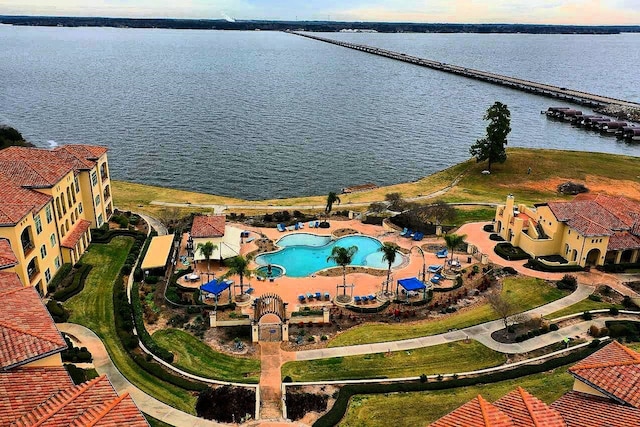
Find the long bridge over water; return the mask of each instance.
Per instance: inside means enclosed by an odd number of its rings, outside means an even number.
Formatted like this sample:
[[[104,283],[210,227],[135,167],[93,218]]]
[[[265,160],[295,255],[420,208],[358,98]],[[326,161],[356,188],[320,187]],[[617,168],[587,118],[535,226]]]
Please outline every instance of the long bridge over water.
[[[595,108],[602,107],[609,105],[632,109],[640,112],[640,103],[632,102],[551,85],[497,74],[417,57],[406,54],[365,45],[335,40],[299,32],[288,31],[292,34],[356,50],[422,66],[467,77],[539,95],[545,96]]]

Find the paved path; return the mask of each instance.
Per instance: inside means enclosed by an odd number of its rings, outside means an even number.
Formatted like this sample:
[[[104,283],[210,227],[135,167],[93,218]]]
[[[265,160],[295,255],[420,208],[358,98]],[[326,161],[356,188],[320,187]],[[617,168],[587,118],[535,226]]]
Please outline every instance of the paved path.
[[[142,218],[144,220],[152,227],[157,231],[158,235],[164,235],[168,234],[168,231],[166,227],[157,219],[152,217],[145,214],[139,213],[135,213]]]
[[[59,330],[72,336],[82,346],[86,347],[92,354],[96,371],[101,375],[106,374],[120,396],[127,391],[138,407],[143,412],[172,425],[177,426],[210,427],[225,426],[229,425],[206,420],[181,411],[155,399],[133,385],[121,374],[111,360],[100,338],[89,329],[83,326],[71,323],[56,324]]]
[[[261,359],[261,368],[260,387],[261,399],[260,418],[264,420],[268,420],[284,422],[282,418],[282,404],[281,375],[281,366],[287,361],[294,360],[292,353],[286,353],[281,351],[280,346],[281,342],[259,342]]]
[[[296,352],[296,360],[311,360],[324,358],[387,352],[414,349],[463,340],[467,338],[478,340],[488,347],[500,352],[503,345],[491,339],[491,334],[496,331],[505,328],[501,319],[489,322],[458,330],[435,335],[404,340],[360,345],[309,350]],[[542,316],[549,314],[569,306],[586,298],[593,292],[594,288],[586,285],[579,285],[575,292],[561,299],[525,312],[527,315]],[[546,336],[542,336],[529,340],[531,345],[538,343],[537,348],[548,345],[542,342]],[[519,352],[517,347],[511,347],[508,353],[519,353],[531,351],[523,347]]]

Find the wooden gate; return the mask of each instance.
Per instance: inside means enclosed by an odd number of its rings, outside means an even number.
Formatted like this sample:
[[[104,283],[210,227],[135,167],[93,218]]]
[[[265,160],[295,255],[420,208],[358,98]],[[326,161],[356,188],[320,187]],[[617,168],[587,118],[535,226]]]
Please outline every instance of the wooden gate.
[[[288,339],[288,320],[286,310],[287,303],[284,302],[280,296],[274,293],[268,293],[257,297],[254,301],[254,318],[253,323],[257,326],[258,338],[259,341],[279,341]],[[269,321],[261,324],[261,320],[266,316],[273,318],[277,316],[278,322]]]

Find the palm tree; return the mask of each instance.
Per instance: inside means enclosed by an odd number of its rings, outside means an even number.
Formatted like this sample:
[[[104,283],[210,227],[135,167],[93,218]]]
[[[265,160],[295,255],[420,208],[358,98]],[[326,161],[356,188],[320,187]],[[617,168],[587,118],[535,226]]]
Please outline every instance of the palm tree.
[[[331,255],[327,259],[327,261],[334,261],[339,265],[343,267],[343,295],[346,295],[346,266],[352,262],[354,256],[358,249],[358,246],[352,246],[348,248],[341,247],[336,245],[332,250]]]
[[[239,279],[240,293],[243,294],[243,278],[252,274],[256,273],[256,271],[249,269],[250,257],[245,257],[241,255],[238,255],[226,261],[226,265],[230,268],[229,269],[226,274],[222,275],[222,279],[226,279],[231,276],[238,275]]]
[[[341,201],[339,197],[335,192],[330,192],[327,197],[326,205],[325,209],[326,219],[328,220],[330,214],[334,203],[340,204]]]
[[[391,242],[385,242],[384,245],[379,248],[379,252],[383,252],[382,260],[388,262],[388,268],[386,286],[385,293],[389,292],[388,291],[392,264],[395,262],[397,254],[398,245]]]
[[[453,253],[454,249],[464,242],[464,239],[468,236],[464,235],[450,234],[445,234],[444,237],[447,247],[451,254],[451,262],[453,259]]]
[[[196,246],[198,247],[195,249],[200,251],[207,261],[207,271],[209,271],[209,262],[210,258],[213,253],[214,250],[217,249],[217,245],[216,245],[209,241],[205,242],[207,243],[200,243]]]

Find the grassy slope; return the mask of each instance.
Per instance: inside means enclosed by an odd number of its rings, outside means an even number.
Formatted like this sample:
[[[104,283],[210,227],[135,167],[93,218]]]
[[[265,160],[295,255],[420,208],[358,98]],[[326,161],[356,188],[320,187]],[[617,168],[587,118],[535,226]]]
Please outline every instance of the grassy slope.
[[[175,356],[174,365],[183,370],[193,374],[224,381],[258,383],[260,374],[260,360],[229,356],[215,351],[207,345],[193,336],[183,331],[176,329],[157,330],[153,335],[154,340],[163,347],[173,352]]]
[[[547,372],[496,383],[448,390],[424,392],[372,395],[356,395],[352,399],[345,417],[339,425],[343,427],[365,426],[370,427],[382,427],[389,424],[389,415],[393,414],[393,425],[398,427],[407,426],[425,426],[452,411],[480,394],[489,401],[493,402],[513,390],[519,385],[546,403],[550,403],[556,400],[572,388],[573,377],[567,372],[566,367],[561,367],[551,371]]]
[[[289,375],[294,381],[314,381],[362,378],[394,378],[444,373],[465,372],[500,365],[506,361],[506,355],[494,351],[475,341],[469,343],[459,342],[445,344],[413,350],[334,358],[309,361],[289,362],[282,367],[282,377]]]
[[[116,237],[108,244],[92,244],[81,260],[82,263],[94,265],[87,278],[84,290],[66,302],[64,306],[71,310],[70,322],[83,325],[94,331],[102,340],[109,353],[111,359],[125,377],[142,390],[168,404],[187,412],[194,413],[195,399],[191,394],[184,390],[162,381],[147,373],[131,360],[122,346],[115,329],[113,302],[112,298],[114,282],[133,242],[132,238]]]
[[[329,343],[329,347],[335,347],[398,340],[431,335],[445,332],[451,329],[459,329],[497,319],[498,317],[490,307],[485,304],[460,313],[453,314],[440,320],[432,321],[426,321],[409,325],[401,323],[391,324],[372,324],[353,328],[339,335]],[[548,284],[544,280],[526,277],[506,278],[503,285],[502,294],[505,299],[517,307],[521,311],[525,311],[563,297],[567,294]]]
[[[486,163],[477,163],[472,160],[464,162],[411,183],[399,184],[364,192],[341,196],[342,202],[341,206],[347,208],[350,202],[368,202],[384,200],[385,193],[399,192],[405,197],[413,197],[428,194],[450,185],[458,176],[464,175],[457,186],[442,198],[447,201],[454,202],[466,201],[503,202],[508,193],[513,193],[519,203],[530,203],[559,198],[554,189],[524,189],[524,184],[557,177],[562,179],[584,181],[589,175],[597,182],[599,177],[610,180],[640,183],[640,159],[635,157],[572,151],[522,149],[524,148],[509,148],[507,163],[493,166],[494,173],[488,176],[479,173],[486,167]],[[136,184],[120,181],[112,181],[113,191],[116,196],[118,206],[124,209],[133,209],[157,213],[161,208],[148,205],[151,200],[213,204],[239,204],[246,203],[266,205],[287,205],[324,204],[326,195],[307,197],[246,202],[242,200],[199,193]],[[532,167],[532,172],[529,176],[526,172],[528,167]],[[189,212],[199,210],[192,208],[183,210]]]

